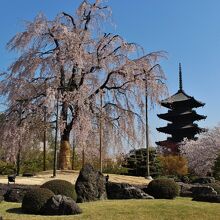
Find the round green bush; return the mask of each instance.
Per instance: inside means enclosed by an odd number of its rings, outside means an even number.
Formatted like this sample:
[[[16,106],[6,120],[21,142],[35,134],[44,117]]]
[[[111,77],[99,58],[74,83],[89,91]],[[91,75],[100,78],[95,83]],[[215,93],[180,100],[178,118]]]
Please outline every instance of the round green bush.
[[[47,182],[42,185],[41,188],[46,188],[50,190],[56,195],[61,194],[59,195],[64,195],[71,198],[76,201],[77,197],[75,189],[75,185],[74,185],[67,181],[63,180],[56,179]]]
[[[22,209],[24,213],[33,214],[40,214],[43,207],[46,203],[54,194],[51,190],[44,188],[36,188],[28,191],[25,195],[22,201]]]
[[[153,180],[149,183],[147,188],[147,192],[156,199],[173,199],[177,196],[179,195],[179,190],[180,192],[179,186],[174,180],[170,179],[157,179]]]

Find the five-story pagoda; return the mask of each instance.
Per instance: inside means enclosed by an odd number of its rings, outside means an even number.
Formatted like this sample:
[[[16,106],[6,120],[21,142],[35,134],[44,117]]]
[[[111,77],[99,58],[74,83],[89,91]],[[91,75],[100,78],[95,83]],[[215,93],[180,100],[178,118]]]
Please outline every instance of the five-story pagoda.
[[[206,118],[206,116],[200,115],[192,108],[196,108],[204,106],[205,104],[201,102],[196,100],[194,97],[187,95],[184,91],[182,87],[182,77],[181,64],[179,64],[179,89],[177,93],[166,99],[161,101],[161,105],[169,109],[167,113],[163,114],[158,114],[158,117],[169,122],[166,127],[157,128],[157,131],[172,135],[166,139],[168,140],[156,142],[156,144],[163,147],[164,151],[170,152],[175,154],[178,153],[178,144],[185,138],[192,139],[196,139],[195,135],[201,132],[205,131],[205,129],[201,128],[194,122]]]

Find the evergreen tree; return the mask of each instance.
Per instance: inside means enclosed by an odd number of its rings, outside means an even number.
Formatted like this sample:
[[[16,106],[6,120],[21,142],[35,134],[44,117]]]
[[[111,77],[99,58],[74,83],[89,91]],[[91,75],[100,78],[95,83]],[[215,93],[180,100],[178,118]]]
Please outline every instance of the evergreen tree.
[[[128,168],[128,175],[137,176],[146,176],[146,148],[141,148],[139,149],[135,149],[130,151],[125,157],[125,158],[124,162],[122,166]],[[149,150],[150,170],[150,175],[153,177],[159,176],[161,172],[161,166],[159,161],[157,157],[157,153],[155,148],[150,148]]]

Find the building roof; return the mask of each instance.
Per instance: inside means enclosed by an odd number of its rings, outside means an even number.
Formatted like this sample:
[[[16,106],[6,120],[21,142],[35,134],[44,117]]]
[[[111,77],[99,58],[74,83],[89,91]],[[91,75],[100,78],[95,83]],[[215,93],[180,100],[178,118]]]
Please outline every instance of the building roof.
[[[160,132],[161,132],[169,134],[173,134],[178,132],[181,131],[191,131],[197,133],[199,133],[205,130],[197,126],[197,124],[193,123],[194,124],[182,125],[183,126],[179,125],[169,124],[165,127],[160,127],[156,129]]]
[[[183,91],[185,90],[178,90],[178,92],[173,95],[172,96],[165,99],[161,101],[161,105],[168,108],[172,109],[175,106],[180,106],[180,105],[189,107],[191,108],[204,106],[205,104],[201,102],[196,100],[194,97],[188,95]]]
[[[206,118],[206,116],[197,114],[196,111],[192,110],[188,110],[181,112],[177,111],[173,111],[169,110],[168,113],[160,114],[158,114],[158,117],[165,120],[173,122],[171,121],[173,121],[177,119],[183,119],[181,120],[190,119],[192,121],[204,119]]]
[[[161,105],[168,108],[172,109],[174,107],[178,107],[185,106],[189,108],[200,107],[205,105],[205,104],[195,99],[194,97],[187,95],[183,89],[182,77],[182,73],[181,64],[179,64],[179,88],[178,92],[171,96],[161,101]]]

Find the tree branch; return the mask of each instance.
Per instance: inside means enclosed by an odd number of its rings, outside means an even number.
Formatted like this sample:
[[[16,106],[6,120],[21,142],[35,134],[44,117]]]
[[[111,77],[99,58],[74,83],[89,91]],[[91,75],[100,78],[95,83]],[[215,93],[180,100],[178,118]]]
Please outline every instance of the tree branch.
[[[73,17],[67,13],[63,12],[62,13],[62,14],[70,19],[74,28],[75,29],[76,29],[76,25]]]

